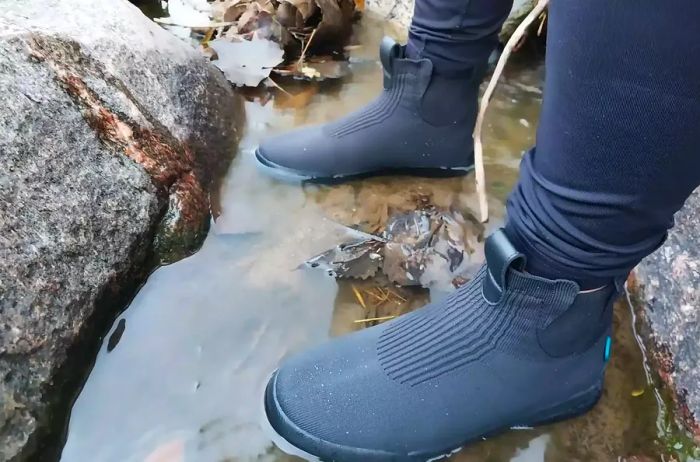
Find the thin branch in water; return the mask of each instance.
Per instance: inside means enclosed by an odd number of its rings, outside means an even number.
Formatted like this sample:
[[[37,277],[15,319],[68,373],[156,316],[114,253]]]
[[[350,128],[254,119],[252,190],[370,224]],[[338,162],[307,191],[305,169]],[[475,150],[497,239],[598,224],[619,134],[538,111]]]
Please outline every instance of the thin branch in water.
[[[275,87],[289,97],[294,97],[294,95],[293,95],[287,91],[270,77],[268,77],[267,80]]]
[[[537,35],[538,37],[541,36],[542,31],[547,19],[547,13],[546,11],[541,14],[541,20],[540,24],[538,28]]]
[[[297,62],[297,68],[299,68],[300,69],[303,65],[306,54],[309,47],[312,42],[315,35],[318,29],[317,27],[316,29],[314,29],[305,45],[304,46],[301,54],[298,61]]]
[[[489,215],[486,191],[485,175],[483,159],[482,129],[487,108],[506,63],[516,45],[530,26],[544,10],[548,4],[550,0],[539,0],[535,7],[526,17],[516,29],[506,44],[491,78],[481,100],[478,116],[475,124],[474,135],[475,178],[476,184],[476,190],[479,204],[480,222],[488,222]]]

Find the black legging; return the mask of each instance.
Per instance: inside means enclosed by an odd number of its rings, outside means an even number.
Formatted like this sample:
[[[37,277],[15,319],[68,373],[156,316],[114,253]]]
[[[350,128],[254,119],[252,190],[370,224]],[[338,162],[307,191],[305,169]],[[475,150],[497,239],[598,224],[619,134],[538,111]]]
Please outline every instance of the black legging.
[[[584,287],[591,288],[625,276],[640,260],[660,246],[673,222],[673,216],[700,181],[700,40],[697,36],[700,25],[700,0],[552,0],[549,9],[544,100],[535,148],[523,157],[519,180],[507,203],[507,231],[516,246],[528,256],[528,271],[550,278],[558,277],[576,280]],[[499,0],[462,0],[458,9],[455,0],[418,0],[408,49],[439,62],[447,73],[468,66],[471,60],[459,58],[466,50],[493,47],[493,17],[506,15],[510,2]],[[447,15],[461,9],[468,18],[460,23],[470,25],[471,33],[449,32]]]

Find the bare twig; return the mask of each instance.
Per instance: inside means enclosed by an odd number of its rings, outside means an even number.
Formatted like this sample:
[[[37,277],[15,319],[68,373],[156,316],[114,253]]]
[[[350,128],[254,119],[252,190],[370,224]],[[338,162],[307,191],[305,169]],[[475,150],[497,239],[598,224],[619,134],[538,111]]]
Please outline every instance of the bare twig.
[[[305,57],[308,49],[313,40],[314,37],[318,29],[317,27],[316,29],[314,29],[304,47],[297,63],[297,68],[300,69],[303,67]]]
[[[538,28],[537,35],[538,37],[541,36],[542,31],[547,19],[547,13],[546,11],[541,14],[541,19],[540,24]]]
[[[270,77],[267,78],[267,79],[272,85],[285,94],[289,97],[294,97],[294,95],[293,95],[286,90],[276,82]]]
[[[479,203],[480,218],[481,222],[487,222],[489,216],[486,192],[485,175],[483,160],[482,129],[486,111],[490,100],[507,61],[513,49],[529,27],[544,10],[549,2],[549,0],[539,0],[535,7],[526,17],[516,29],[505,46],[492,76],[481,100],[478,116],[475,124],[474,135],[475,172],[476,190]]]

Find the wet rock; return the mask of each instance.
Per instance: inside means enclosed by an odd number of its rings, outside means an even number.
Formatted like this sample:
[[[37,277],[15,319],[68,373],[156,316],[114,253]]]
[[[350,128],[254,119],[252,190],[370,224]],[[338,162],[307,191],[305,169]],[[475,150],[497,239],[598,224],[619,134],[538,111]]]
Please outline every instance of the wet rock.
[[[500,35],[501,41],[505,43],[528,14],[533,10],[537,3],[537,0],[515,0],[510,14],[504,23],[501,30]]]
[[[406,30],[411,22],[414,6],[414,0],[366,0],[366,6],[369,11],[377,14],[386,20],[391,21]],[[533,9],[536,2],[535,0],[515,0],[511,12],[502,29],[501,40],[506,41],[525,16]]]
[[[636,283],[641,311],[650,331],[650,337],[660,377],[669,385],[673,393],[678,415],[687,429],[693,433],[696,440],[700,441],[700,347],[700,252],[700,191],[696,191],[676,215],[676,223],[664,245],[640,264],[636,270]]]
[[[225,78],[194,51],[145,18],[137,8],[122,0],[25,0],[0,0],[0,93],[4,98],[0,111],[0,460],[52,460],[57,435],[49,431],[49,425],[59,428],[98,340],[95,328],[106,325],[148,271],[147,259],[154,240],[175,259],[194,250],[206,232],[209,213],[207,187],[213,182],[211,172],[228,162],[236,140],[235,123],[238,107]]]

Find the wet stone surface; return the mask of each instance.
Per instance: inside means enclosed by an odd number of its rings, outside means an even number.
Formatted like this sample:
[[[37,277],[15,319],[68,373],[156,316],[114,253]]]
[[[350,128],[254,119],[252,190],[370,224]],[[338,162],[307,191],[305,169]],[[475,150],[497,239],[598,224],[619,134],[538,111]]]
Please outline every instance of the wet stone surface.
[[[678,412],[688,429],[700,440],[700,343],[700,276],[700,199],[700,191],[695,191],[675,218],[675,226],[664,245],[640,264],[636,270],[636,278],[640,308],[652,332],[651,340],[654,344],[661,377],[674,391],[673,398]]]
[[[261,138],[300,125],[329,120],[362,105],[380,90],[381,76],[373,46],[357,51],[352,77],[340,84],[313,86],[283,81],[286,94],[247,96],[247,135],[223,185],[211,231],[201,251],[187,259],[156,271],[112,329],[124,331],[110,352],[108,334],[89,379],[74,406],[62,461],[234,462],[253,461],[277,462],[298,460],[277,450],[263,430],[262,394],[267,378],[283,357],[325,339],[376,324],[442,297],[452,287],[398,287],[381,274],[363,279],[337,280],[302,263],[339,243],[355,238],[347,226],[371,232],[385,228],[391,216],[414,211],[417,197],[442,210],[458,210],[466,214],[475,207],[473,177],[436,180],[399,177],[370,179],[332,187],[278,183],[259,174],[254,165],[253,150]],[[669,448],[655,389],[648,380],[641,351],[633,332],[631,311],[621,302],[615,314],[615,341],[604,396],[593,412],[571,421],[532,430],[515,431],[472,446],[447,459],[453,462],[683,461]],[[505,197],[516,179],[520,153],[533,142],[541,95],[542,68],[510,68],[494,101],[486,129],[487,177],[493,216],[484,234],[502,223]],[[381,31],[371,28],[360,43],[377,43]]]
[[[169,262],[194,251],[203,241],[208,223],[208,188],[212,171],[222,171],[234,150],[236,137],[237,98],[226,81],[193,50],[154,24],[125,0],[24,0],[0,0],[0,184],[0,460],[47,460],[54,455],[73,394],[83,380],[100,335],[152,268],[152,241]]]

